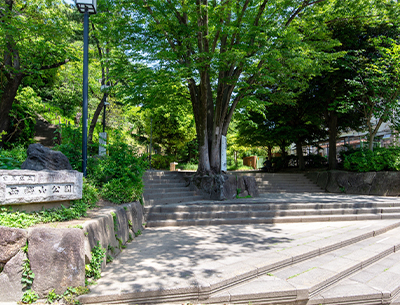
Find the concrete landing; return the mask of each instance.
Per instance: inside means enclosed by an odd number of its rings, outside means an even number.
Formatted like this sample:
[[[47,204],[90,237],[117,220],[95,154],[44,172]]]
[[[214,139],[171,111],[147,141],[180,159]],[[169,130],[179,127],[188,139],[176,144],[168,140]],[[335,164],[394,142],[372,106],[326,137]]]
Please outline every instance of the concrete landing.
[[[361,270],[393,254],[399,246],[400,221],[392,219],[363,221],[233,225],[194,227],[149,228],[144,231],[143,235],[137,238],[107,267],[97,285],[91,287],[91,292],[79,298],[82,303],[121,303],[144,304],[165,303],[172,304],[193,303],[234,304],[238,303],[269,304],[306,304],[314,298],[314,304],[335,304],[331,290],[349,276],[354,276]],[[372,287],[373,292],[361,291],[367,295],[375,297],[378,290]],[[397,288],[393,288],[397,295]],[[330,300],[325,303],[323,299]]]

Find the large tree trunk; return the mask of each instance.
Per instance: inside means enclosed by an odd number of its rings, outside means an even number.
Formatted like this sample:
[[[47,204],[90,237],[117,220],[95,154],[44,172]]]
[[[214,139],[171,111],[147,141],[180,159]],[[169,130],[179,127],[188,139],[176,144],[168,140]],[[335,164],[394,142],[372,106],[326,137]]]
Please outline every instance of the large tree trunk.
[[[9,78],[6,85],[2,97],[1,95],[0,112],[0,133],[3,131],[9,131],[10,126],[9,125],[10,123],[9,114],[12,108],[13,103],[19,87],[21,83],[24,76],[22,73],[19,73]],[[0,141],[1,146],[2,141]],[[4,135],[3,138],[4,140]]]
[[[329,136],[329,146],[328,163],[329,169],[332,170],[337,168],[336,150],[337,132],[337,121],[338,119],[337,114],[335,111],[331,111],[326,119],[330,120],[328,122]]]
[[[302,144],[300,140],[296,141],[296,151],[298,158],[298,165],[300,170],[305,170],[305,162],[303,154]]]
[[[373,142],[376,135],[379,129],[383,122],[382,119],[379,119],[378,124],[374,127],[376,128],[372,128],[372,126],[369,122],[369,150],[373,151]]]
[[[93,142],[93,136],[94,130],[101,112],[101,111],[104,107],[104,103],[105,103],[107,98],[107,94],[105,92],[101,101],[98,105],[94,114],[89,128],[88,141],[91,145]]]

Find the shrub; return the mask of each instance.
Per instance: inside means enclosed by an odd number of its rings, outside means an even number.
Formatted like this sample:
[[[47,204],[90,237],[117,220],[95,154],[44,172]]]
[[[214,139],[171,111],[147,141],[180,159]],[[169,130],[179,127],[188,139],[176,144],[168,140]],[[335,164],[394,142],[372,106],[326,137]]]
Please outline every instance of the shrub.
[[[6,170],[18,169],[20,168],[22,163],[26,160],[27,156],[27,152],[25,148],[21,145],[19,145],[9,150],[1,150],[0,148],[0,169],[8,169]]]
[[[156,154],[151,156],[151,166],[153,169],[157,169],[161,170],[164,169],[168,170],[170,167],[170,163],[176,161],[176,157],[171,155],[167,155],[163,156],[163,155]]]
[[[346,170],[361,172],[374,171],[381,171],[383,170],[396,171],[400,170],[400,147],[390,147],[388,148],[375,148],[374,151],[364,148],[356,150],[351,150],[350,152],[344,153],[342,155],[344,159],[343,163]]]
[[[108,155],[90,160],[88,168],[88,176],[90,180],[94,182],[97,186],[102,187],[101,194],[104,198],[116,203],[128,202],[139,199],[143,191],[142,177],[148,164],[144,157],[138,157],[135,149],[124,142],[121,134],[116,131],[114,135],[114,140],[112,144],[107,145]]]

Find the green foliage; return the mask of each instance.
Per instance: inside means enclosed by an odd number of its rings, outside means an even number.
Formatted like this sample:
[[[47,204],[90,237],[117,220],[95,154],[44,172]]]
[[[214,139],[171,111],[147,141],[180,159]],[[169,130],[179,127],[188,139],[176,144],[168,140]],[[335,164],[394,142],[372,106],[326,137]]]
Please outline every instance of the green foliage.
[[[137,237],[141,235],[142,233],[140,229],[135,233],[134,232],[135,236],[136,237]]]
[[[29,103],[21,102],[14,102],[11,110],[9,114],[10,124],[8,132],[3,139],[3,144],[5,148],[10,148],[16,145],[25,145],[32,143],[35,132],[35,126],[36,122],[35,117],[36,116],[30,107]]]
[[[61,295],[56,294],[54,290],[55,289],[51,290],[48,294],[46,298],[48,303],[52,303],[59,300],[63,298],[63,296]]]
[[[85,270],[86,278],[100,279],[101,275],[101,266],[104,259],[104,256],[106,252],[106,250],[101,247],[99,241],[98,241],[96,246],[91,250],[92,258],[90,262],[90,263],[85,266]]]
[[[347,170],[360,172],[377,171],[381,171],[385,170],[392,171],[400,171],[400,147],[390,147],[388,148],[377,148],[373,151],[366,149],[360,149],[351,151],[347,153],[343,153],[342,155],[344,158],[344,168]]]
[[[114,229],[115,234],[118,230],[118,223],[117,216],[115,212],[111,212],[110,214],[111,214],[113,218],[114,228]]]
[[[197,170],[198,166],[198,162],[194,163],[191,162],[187,163],[183,163],[178,165],[177,168],[181,169],[182,170]]]
[[[114,259],[111,255],[107,254],[106,259],[106,263],[111,263],[113,260]]]
[[[23,162],[24,162],[27,157],[27,152],[25,147],[21,145],[18,145],[9,150],[1,149],[0,150],[0,169],[12,170],[13,169],[19,169],[22,163]]]
[[[151,167],[154,169],[162,170],[161,169],[169,170],[171,161],[172,162],[176,162],[177,161],[175,156],[169,155],[165,155],[155,154],[151,156]]]
[[[124,142],[122,134],[115,130],[114,136],[114,140],[111,144],[107,145],[109,155],[96,159],[92,159],[88,168],[88,176],[90,180],[94,182],[97,186],[101,187],[101,196],[106,199],[118,204],[133,201],[139,199],[143,191],[142,175],[147,167],[147,162],[144,157],[139,157],[135,149]]]
[[[86,287],[80,286],[78,287],[73,287],[75,288],[69,287],[67,289],[62,296],[66,305],[79,305],[80,303],[79,301],[75,300],[75,297],[78,296],[88,293],[89,293],[90,290]]]
[[[33,283],[34,277],[35,279],[35,274],[32,272],[29,259],[24,259],[23,266],[22,276],[21,281],[23,288],[24,289],[30,290],[31,287]]]
[[[24,292],[21,302],[25,304],[31,304],[37,301],[39,297],[37,293],[34,291],[30,289]]]
[[[61,133],[61,144],[56,145],[53,150],[57,150],[63,153],[68,159],[71,165],[74,170],[82,171],[82,132],[81,128],[73,126],[62,126],[60,131]]]

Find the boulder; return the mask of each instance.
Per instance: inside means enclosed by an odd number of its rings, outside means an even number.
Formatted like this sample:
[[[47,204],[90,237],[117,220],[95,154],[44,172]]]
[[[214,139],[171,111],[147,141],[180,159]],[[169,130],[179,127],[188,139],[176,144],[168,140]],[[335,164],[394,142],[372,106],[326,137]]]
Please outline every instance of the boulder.
[[[5,265],[3,270],[0,274],[0,303],[5,302],[15,302],[20,301],[23,295],[22,291],[23,287],[21,282],[22,276],[22,267],[24,259],[26,259],[26,255],[23,251],[19,251],[15,256],[8,261]]]
[[[26,230],[15,228],[4,227],[0,226],[0,263],[6,263],[20,251],[22,247],[26,245],[27,238],[28,234]]]
[[[244,184],[245,184],[245,188],[249,195],[253,197],[257,197],[259,196],[258,187],[256,182],[255,177],[251,176],[243,176]]]
[[[232,175],[221,175],[222,177],[221,181],[223,181],[223,190],[222,199],[234,199],[236,196],[238,192],[237,181],[237,177]],[[243,191],[245,191],[244,188]]]
[[[56,294],[63,294],[68,287],[76,287],[85,285],[85,267],[84,244],[84,237],[83,230],[75,228],[65,228],[61,229],[47,228],[33,228],[28,230],[28,241],[29,245],[28,252],[28,256],[30,260],[31,268],[35,275],[35,277],[32,288],[40,297],[44,297],[54,288]]]
[[[72,167],[67,157],[62,153],[58,151],[54,151],[38,143],[29,145],[27,152],[27,158],[23,164],[21,165],[21,169],[33,170],[37,171],[44,170],[72,170]]]

